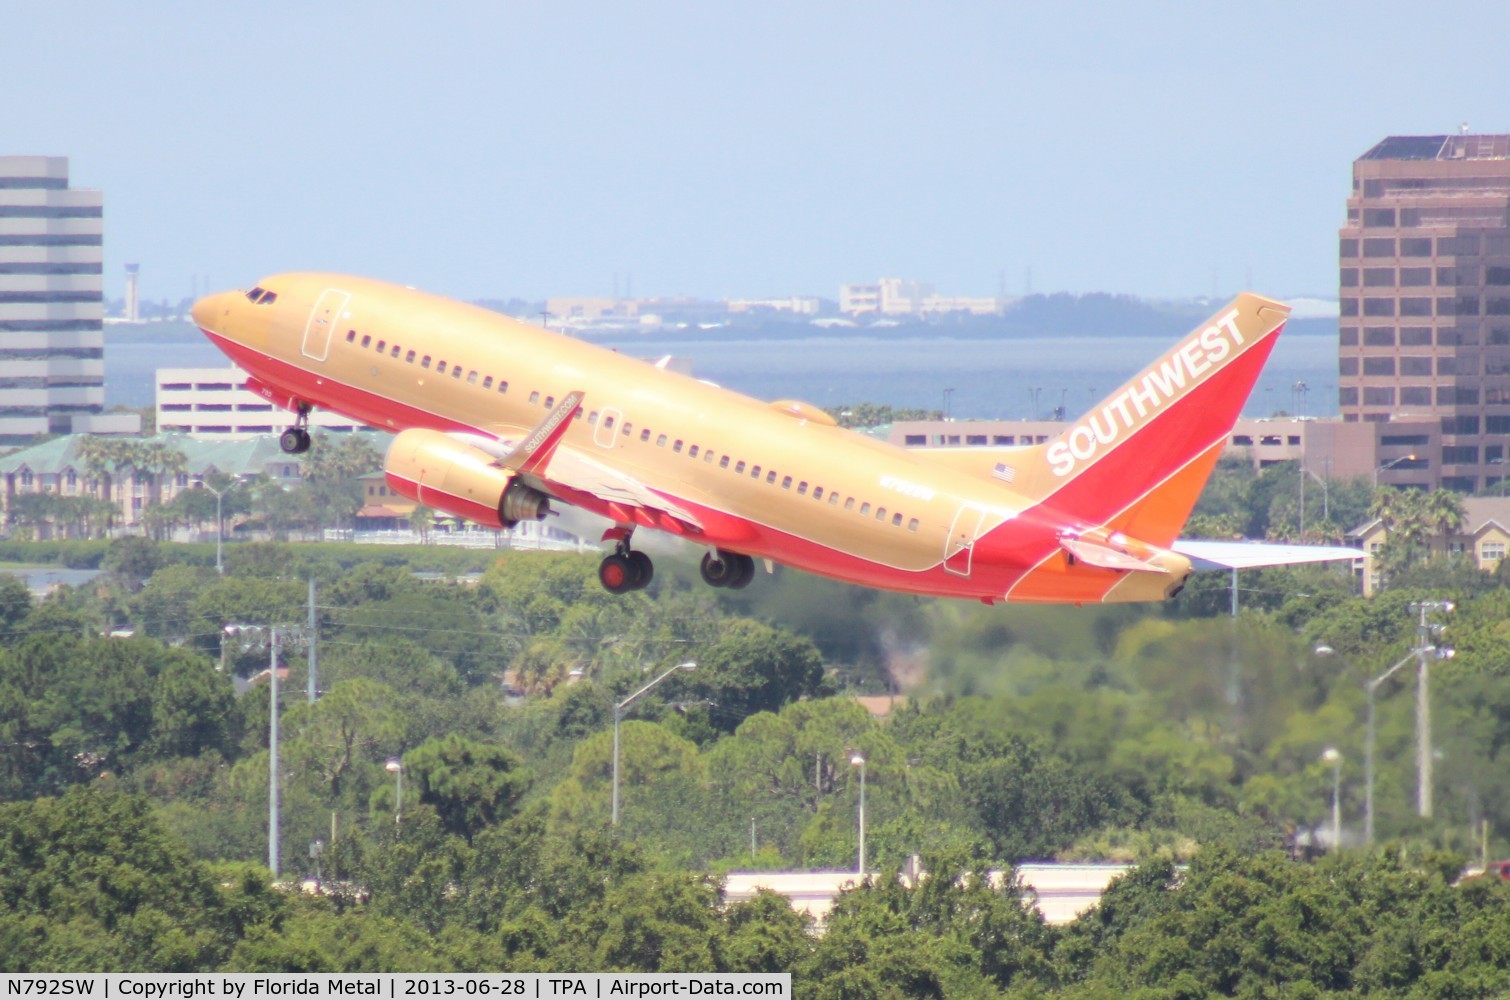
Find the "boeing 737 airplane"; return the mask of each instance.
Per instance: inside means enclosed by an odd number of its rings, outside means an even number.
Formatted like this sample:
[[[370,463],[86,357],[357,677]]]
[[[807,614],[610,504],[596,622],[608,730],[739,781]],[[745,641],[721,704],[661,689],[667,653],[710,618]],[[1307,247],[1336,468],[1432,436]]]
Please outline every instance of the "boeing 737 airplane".
[[[614,594],[641,588],[652,580],[652,560],[631,544],[638,529],[661,530],[704,548],[701,577],[712,586],[739,588],[753,580],[757,558],[864,586],[978,600],[1068,603],[1163,600],[1175,596],[1195,568],[1256,566],[1356,557],[1353,550],[1178,540],[1182,528],[1289,313],[1281,303],[1242,293],[1057,437],[1044,444],[1017,448],[901,449],[840,428],[821,408],[794,400],[764,402],[464,303],[373,280],[332,274],[292,273],[268,277],[249,290],[213,294],[194,304],[195,323],[248,375],[250,388],[296,415],[281,444],[291,454],[309,449],[308,413],[323,407],[395,434],[385,460],[386,479],[399,494],[492,528],[546,517],[557,502],[588,510],[614,522],[603,538],[616,544],[600,565],[600,582]]]

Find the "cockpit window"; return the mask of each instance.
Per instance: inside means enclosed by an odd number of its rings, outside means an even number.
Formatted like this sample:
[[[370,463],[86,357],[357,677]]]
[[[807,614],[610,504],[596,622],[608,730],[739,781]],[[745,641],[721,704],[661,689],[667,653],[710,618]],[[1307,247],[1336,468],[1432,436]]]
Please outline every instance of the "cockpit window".
[[[271,304],[276,301],[276,293],[271,292],[258,286],[245,293],[248,300],[255,304]]]
[[[274,303],[277,297],[276,293],[268,291],[264,293],[262,297],[259,299],[257,304],[262,305],[269,305]]]
[[[263,294],[265,290],[260,287],[255,287],[246,293],[248,300],[255,304]]]

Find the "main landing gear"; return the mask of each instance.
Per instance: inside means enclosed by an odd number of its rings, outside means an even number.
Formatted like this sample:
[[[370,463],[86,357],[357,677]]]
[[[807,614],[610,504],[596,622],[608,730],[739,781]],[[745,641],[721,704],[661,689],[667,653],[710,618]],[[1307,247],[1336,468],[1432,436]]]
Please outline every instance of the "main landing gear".
[[[645,588],[653,580],[654,570],[652,560],[643,552],[631,549],[629,534],[616,541],[615,552],[604,558],[599,566],[599,579],[604,588],[612,594],[621,594]]]
[[[309,417],[311,408],[308,404],[300,404],[297,411],[295,426],[284,431],[280,437],[280,449],[287,454],[301,454],[307,452],[311,446],[311,436],[308,430]]]
[[[755,563],[751,556],[719,550],[705,554],[702,559],[700,569],[703,580],[711,586],[732,589],[742,589],[751,583],[755,574]]]
[[[642,589],[650,583],[654,575],[653,563],[645,553],[631,549],[632,531],[617,527],[607,535],[615,539],[615,551],[601,560],[598,576],[602,585],[611,594],[621,594]],[[755,562],[750,556],[719,549],[704,555],[700,569],[703,580],[711,586],[732,589],[742,589],[751,583],[755,575]]]

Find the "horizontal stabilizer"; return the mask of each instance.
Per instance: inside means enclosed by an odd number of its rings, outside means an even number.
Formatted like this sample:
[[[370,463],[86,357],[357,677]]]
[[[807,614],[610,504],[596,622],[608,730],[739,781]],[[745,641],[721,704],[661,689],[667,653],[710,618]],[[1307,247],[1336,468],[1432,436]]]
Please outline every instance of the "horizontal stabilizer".
[[[1089,565],[1112,570],[1168,573],[1166,568],[1116,549],[1084,538],[1062,537],[1059,544],[1075,558]]]
[[[1171,547],[1173,551],[1188,558],[1196,570],[1225,569],[1241,569],[1337,561],[1353,561],[1367,556],[1362,550],[1348,547],[1195,540],[1178,539]]]

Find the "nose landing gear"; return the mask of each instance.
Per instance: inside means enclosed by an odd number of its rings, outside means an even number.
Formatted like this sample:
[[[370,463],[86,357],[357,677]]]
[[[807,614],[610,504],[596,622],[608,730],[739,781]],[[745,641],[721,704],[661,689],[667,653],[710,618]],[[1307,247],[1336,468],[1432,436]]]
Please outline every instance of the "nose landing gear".
[[[309,450],[312,442],[308,427],[309,418],[311,407],[307,404],[300,404],[297,410],[295,426],[288,429],[280,435],[280,449],[287,454],[303,454]]]

